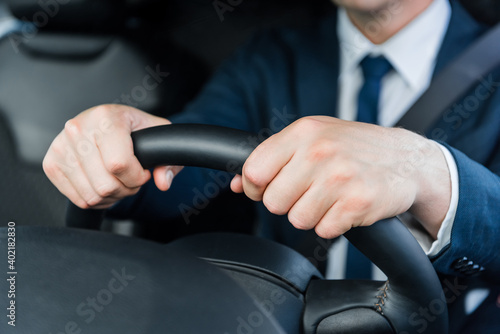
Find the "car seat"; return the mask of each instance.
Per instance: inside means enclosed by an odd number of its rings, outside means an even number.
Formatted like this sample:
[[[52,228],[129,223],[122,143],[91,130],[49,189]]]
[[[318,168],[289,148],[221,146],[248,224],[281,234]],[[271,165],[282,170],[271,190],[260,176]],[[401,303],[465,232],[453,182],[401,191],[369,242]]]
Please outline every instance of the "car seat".
[[[41,168],[42,159],[51,142],[64,126],[65,121],[82,111],[97,104],[108,103],[128,104],[155,114],[171,114],[179,111],[182,107],[196,92],[204,76],[193,59],[183,51],[162,40],[156,40],[155,31],[152,27],[140,24],[140,19],[130,13],[151,4],[151,1],[135,1],[133,6],[127,1],[103,1],[81,0],[68,2],[23,0],[6,2],[12,14],[18,21],[17,29],[0,39],[0,73],[3,84],[0,93],[0,161],[0,198],[2,202],[0,208],[1,226],[12,220],[21,225],[63,225],[66,201],[45,177]]]
[[[114,102],[131,105],[152,113],[167,116],[181,110],[184,104],[193,98],[201,85],[222,61],[256,29],[294,22],[305,22],[316,17],[327,0],[317,0],[309,2],[280,0],[243,2],[224,14],[222,19],[214,8],[213,1],[203,0],[174,1],[142,0],[135,1],[115,0],[88,0],[62,1],[10,0],[6,3],[17,23],[15,31],[0,40],[0,74],[6,84],[0,92],[0,128],[3,137],[0,146],[0,160],[6,161],[0,168],[0,197],[4,204],[0,208],[1,225],[12,219],[23,225],[63,225],[66,200],[47,180],[41,169],[41,161],[52,140],[63,127],[64,123],[81,111],[97,104]],[[140,226],[134,223],[132,233],[151,239],[166,242],[177,236],[201,230],[230,230],[249,233],[253,222],[252,205],[240,195],[224,194],[215,200],[188,226],[179,220],[168,224],[141,222]],[[142,80],[152,72],[171,73],[155,89],[146,91]],[[237,226],[232,223],[236,218],[242,223]],[[213,226],[206,221],[214,222]]]

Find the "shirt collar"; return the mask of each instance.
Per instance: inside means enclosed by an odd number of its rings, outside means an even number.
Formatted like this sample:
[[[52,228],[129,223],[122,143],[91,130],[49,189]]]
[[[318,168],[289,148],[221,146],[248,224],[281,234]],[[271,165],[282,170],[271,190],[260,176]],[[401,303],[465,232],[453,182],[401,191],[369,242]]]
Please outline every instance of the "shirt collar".
[[[338,12],[339,17],[337,29],[341,48],[341,76],[354,72],[363,58],[368,55],[376,56],[381,55],[390,61],[394,68],[412,88],[417,89],[421,86],[426,84],[429,77],[429,71],[433,70],[439,48],[446,32],[452,8],[447,0],[434,0],[426,10],[396,34],[384,43],[376,45],[371,42],[353,25],[344,9],[340,8]],[[408,47],[409,39],[415,47]]]

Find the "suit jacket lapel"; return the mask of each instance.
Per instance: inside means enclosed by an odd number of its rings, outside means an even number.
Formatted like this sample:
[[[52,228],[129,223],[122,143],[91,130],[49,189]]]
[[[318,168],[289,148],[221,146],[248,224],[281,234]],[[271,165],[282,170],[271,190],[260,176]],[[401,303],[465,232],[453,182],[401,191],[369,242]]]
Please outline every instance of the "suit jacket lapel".
[[[336,28],[337,22],[336,10],[335,12],[320,22],[319,35],[311,38],[314,34],[307,33],[301,36],[305,37],[301,42],[302,48],[297,54],[295,64],[297,73],[296,90],[295,98],[300,117],[319,114],[323,115],[338,116],[338,77],[340,73],[340,51]],[[437,57],[436,64],[433,76],[438,73],[457,56],[467,48],[479,36],[487,30],[487,26],[481,24],[474,20],[458,1],[451,1],[452,11],[449,25]]]
[[[448,28],[441,47],[438,54],[436,65],[434,72],[434,76],[438,73],[449,63],[469,46],[483,33],[487,30],[486,26],[481,24],[474,20],[458,1],[451,1],[452,12]]]

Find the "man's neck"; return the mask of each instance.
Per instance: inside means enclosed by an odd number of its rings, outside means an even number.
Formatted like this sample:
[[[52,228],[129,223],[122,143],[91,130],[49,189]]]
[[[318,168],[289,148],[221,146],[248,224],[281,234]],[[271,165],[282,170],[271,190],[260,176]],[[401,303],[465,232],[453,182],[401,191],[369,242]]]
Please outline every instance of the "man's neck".
[[[380,8],[369,12],[356,10],[351,8],[346,8],[346,11],[352,23],[358,28],[360,32],[374,44],[379,44],[383,43],[389,39],[402,29],[426,9],[431,4],[433,0],[397,0],[386,7]]]

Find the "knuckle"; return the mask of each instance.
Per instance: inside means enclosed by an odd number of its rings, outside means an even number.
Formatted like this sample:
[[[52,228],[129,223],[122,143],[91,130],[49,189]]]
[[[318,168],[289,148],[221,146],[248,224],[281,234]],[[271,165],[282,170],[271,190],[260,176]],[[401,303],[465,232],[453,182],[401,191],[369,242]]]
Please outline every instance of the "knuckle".
[[[315,233],[320,237],[326,239],[331,239],[343,234],[345,232],[343,232],[339,229],[334,226],[330,226],[326,227],[321,224],[322,225],[317,225],[315,228]]]
[[[308,217],[302,213],[293,210],[289,212],[288,217],[289,222],[296,228],[300,230],[308,230],[312,228],[315,224],[314,223],[311,219],[312,218]]]
[[[263,203],[266,208],[268,209],[268,211],[276,215],[282,215],[286,214],[287,210],[280,205],[277,201],[270,197],[268,193],[264,193],[263,199]]]
[[[81,130],[79,122],[74,118],[67,121],[66,122],[64,126],[64,130],[67,135],[71,138],[74,138],[79,136],[81,132]]]
[[[117,193],[119,189],[118,188],[116,184],[110,183],[106,183],[96,187],[96,192],[97,194],[101,199],[109,197]]]
[[[330,158],[334,156],[336,151],[335,144],[329,140],[323,138],[315,141],[313,145],[308,149],[306,154],[307,160],[312,162],[316,162]]]
[[[60,157],[64,156],[67,151],[69,145],[58,138],[56,138],[50,147],[48,152],[46,156]]]
[[[103,198],[98,195],[95,195],[87,197],[88,199],[83,198],[89,208],[94,207],[98,205],[102,202]]]
[[[115,109],[113,106],[114,105],[106,104],[102,104],[104,105],[99,105],[93,108],[91,112],[94,115],[99,118],[108,117],[110,117]]]
[[[371,205],[371,202],[361,196],[357,196],[348,199],[344,201],[342,205],[342,209],[345,214],[349,214],[360,215],[368,210]]]
[[[42,167],[44,172],[47,176],[55,176],[57,173],[58,167],[57,165],[52,159],[45,157],[42,163]]]
[[[339,179],[340,180],[345,182],[354,180],[358,178],[359,174],[358,170],[355,165],[354,167],[352,164],[346,164],[346,168],[343,169],[341,173],[340,172],[338,177]]]
[[[127,196],[132,196],[138,193],[141,188],[142,187],[136,187],[132,188],[129,188],[127,194]]]
[[[261,188],[259,187],[263,187],[266,185],[259,172],[257,168],[256,168],[250,164],[250,165],[245,164],[243,168],[243,174],[246,181],[255,186]]]
[[[116,158],[105,162],[106,169],[112,174],[115,175],[121,175],[126,172],[126,171],[128,167],[128,163],[124,159]]]
[[[112,104],[102,104],[104,105],[99,105],[89,110],[91,119],[95,122],[96,126],[98,124],[101,131],[106,132],[106,133],[117,127],[125,127],[127,122],[129,113],[129,109],[123,106]]]
[[[369,197],[365,195],[364,196],[360,196],[360,197],[356,199],[357,205],[357,210],[363,212],[367,211],[368,210],[372,207],[373,202],[372,198]]]
[[[334,184],[343,183],[347,182],[352,181],[358,178],[360,171],[358,166],[351,161],[347,159],[340,157],[335,160],[335,166],[327,181],[330,184]]]
[[[328,178],[326,182],[326,184],[330,186],[347,183],[347,182],[351,181],[354,177],[353,173],[348,171],[343,171],[341,172],[335,172],[331,174]]]
[[[298,131],[302,133],[304,130],[304,133],[308,133],[313,130],[312,134],[313,133],[318,130],[322,123],[321,121],[312,117],[303,117],[296,121],[295,124],[294,128]]]
[[[315,230],[316,234],[321,237],[326,239],[330,239],[335,238],[346,233],[350,229],[352,225],[350,225],[349,221],[340,217],[334,221],[329,221],[321,220],[319,224],[316,225]]]
[[[361,184],[357,184],[352,187],[350,191],[346,192],[342,199],[338,202],[338,206],[342,215],[349,216],[354,216],[352,215],[360,216],[370,212],[375,205],[377,200],[377,197],[380,196],[373,187],[368,187]]]
[[[325,239],[329,239],[330,238],[330,234],[327,231],[323,226],[318,224],[314,229],[316,234],[320,237]]]
[[[356,211],[361,212],[365,212],[369,210],[373,207],[376,195],[372,193],[373,192],[369,189],[364,190],[366,191],[360,192],[359,191],[359,195],[355,197],[354,196],[352,200],[353,202],[353,207]]]
[[[82,209],[89,209],[90,207],[90,206],[86,201],[82,200],[74,200],[73,203],[77,206]]]

